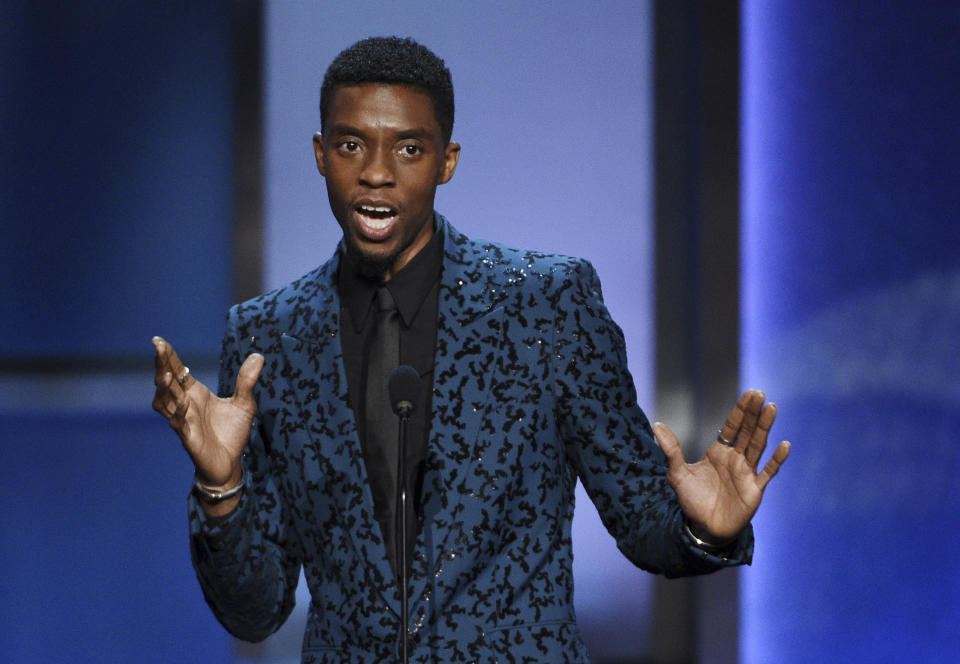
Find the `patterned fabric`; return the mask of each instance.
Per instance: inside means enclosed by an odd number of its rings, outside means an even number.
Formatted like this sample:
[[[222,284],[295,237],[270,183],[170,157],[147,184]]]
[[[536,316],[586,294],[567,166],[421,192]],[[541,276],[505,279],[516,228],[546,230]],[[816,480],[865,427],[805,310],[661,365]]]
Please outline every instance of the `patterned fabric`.
[[[587,662],[573,611],[571,531],[576,480],[579,476],[622,552],[640,568],[670,576],[702,573],[751,560],[752,532],[746,528],[729,559],[717,558],[687,544],[675,495],[666,480],[666,462],[636,401],[621,332],[603,305],[598,278],[587,261],[470,241],[439,217],[445,250],[438,319],[432,426],[423,491],[425,520],[415,546],[410,592],[411,662]],[[312,596],[303,648],[304,663],[373,663],[396,659],[400,608],[363,463],[341,356],[335,258],[291,285],[231,308],[221,364],[220,393],[231,394],[239,364],[252,351],[267,358],[255,395],[259,411],[244,459],[248,486],[237,509],[225,520],[208,519],[191,497],[190,528],[194,563],[208,602],[226,629],[243,639],[260,640],[279,627],[291,610],[301,564]]]

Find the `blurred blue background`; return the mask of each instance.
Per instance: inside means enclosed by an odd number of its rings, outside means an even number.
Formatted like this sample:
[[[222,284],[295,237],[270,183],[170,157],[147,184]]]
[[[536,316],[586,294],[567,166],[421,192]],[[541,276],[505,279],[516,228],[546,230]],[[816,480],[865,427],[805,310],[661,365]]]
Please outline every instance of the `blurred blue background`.
[[[209,614],[189,564],[184,504],[192,468],[173,434],[151,410],[151,335],[169,337],[201,377],[210,381],[235,280],[232,2],[4,2],[0,4],[0,128],[0,216],[3,226],[0,313],[0,659],[11,662],[106,661],[181,662],[281,661],[299,648],[297,619],[269,645],[250,648],[236,644]],[[794,441],[793,452],[756,519],[756,563],[740,573],[740,662],[948,662],[959,649],[960,587],[956,432],[960,429],[960,229],[960,141],[955,118],[960,117],[960,10],[954,2],[744,2],[741,6],[741,384],[762,387],[781,407],[774,435]],[[320,77],[336,52],[365,35],[392,33],[415,36],[443,56],[453,72],[459,109],[453,137],[464,146],[458,175],[438,193],[438,209],[469,235],[588,257],[597,265],[609,306],[626,333],[641,404],[656,418],[652,370],[657,355],[653,333],[652,3],[642,2],[508,4],[267,2],[263,21],[263,286],[274,287],[326,260],[338,236],[310,150]],[[583,499],[575,529],[578,616],[596,662],[655,662],[650,579],[621,560]]]
[[[960,536],[956,531],[960,509],[958,433],[960,429],[960,181],[960,5],[953,2],[745,2],[743,22],[743,168],[742,376],[745,384],[762,385],[781,408],[776,430],[796,440],[792,457],[755,521],[759,545],[755,565],[740,578],[743,662],[950,662],[960,653]]]

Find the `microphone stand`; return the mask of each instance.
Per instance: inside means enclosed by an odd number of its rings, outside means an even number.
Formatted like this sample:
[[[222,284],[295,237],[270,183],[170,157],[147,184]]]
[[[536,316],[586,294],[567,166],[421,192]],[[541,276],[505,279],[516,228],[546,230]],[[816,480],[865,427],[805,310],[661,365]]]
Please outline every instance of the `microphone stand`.
[[[397,500],[398,512],[395,516],[395,528],[399,530],[396,539],[396,556],[401,599],[400,644],[403,664],[408,664],[408,649],[409,645],[408,620],[407,508],[408,495],[406,450],[407,446],[407,427],[408,419],[413,411],[416,398],[421,385],[419,374],[411,366],[401,365],[390,374],[388,381],[388,390],[393,411],[400,417],[399,426],[399,442],[397,466]]]
[[[396,539],[401,602],[400,638],[401,642],[402,664],[408,664],[408,576],[407,553],[407,481],[406,464],[407,422],[409,414],[401,411],[399,425],[399,442],[397,472],[398,509],[399,535]]]

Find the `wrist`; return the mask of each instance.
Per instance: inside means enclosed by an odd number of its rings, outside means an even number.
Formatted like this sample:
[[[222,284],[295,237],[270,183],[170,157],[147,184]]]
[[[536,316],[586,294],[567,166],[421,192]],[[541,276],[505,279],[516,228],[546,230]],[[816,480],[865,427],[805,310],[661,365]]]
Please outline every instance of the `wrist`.
[[[228,473],[225,477],[217,473],[209,474],[202,469],[199,465],[195,465],[194,472],[194,482],[199,484],[212,490],[221,490],[235,486],[241,481],[243,474],[243,467],[239,458],[231,463]]]
[[[239,495],[244,487],[244,480],[243,469],[240,467],[231,474],[227,482],[220,485],[211,485],[203,479],[199,472],[195,472],[193,490],[198,499],[205,507],[218,505],[232,499],[239,500]]]
[[[690,543],[706,551],[711,552],[726,550],[737,541],[738,535],[726,538],[720,538],[711,534],[703,527],[684,516],[683,519],[683,530],[686,537]]]

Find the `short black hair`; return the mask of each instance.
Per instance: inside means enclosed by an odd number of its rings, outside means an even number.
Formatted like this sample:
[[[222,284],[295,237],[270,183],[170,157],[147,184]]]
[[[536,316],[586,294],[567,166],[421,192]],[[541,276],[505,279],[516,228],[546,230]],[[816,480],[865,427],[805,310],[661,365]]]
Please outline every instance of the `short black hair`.
[[[389,37],[372,37],[360,41],[341,52],[330,65],[324,77],[320,93],[321,132],[325,124],[333,93],[338,87],[366,83],[378,83],[406,85],[421,89],[431,97],[445,144],[451,140],[454,117],[454,95],[451,75],[443,61],[426,47],[409,38]]]

